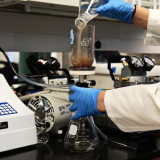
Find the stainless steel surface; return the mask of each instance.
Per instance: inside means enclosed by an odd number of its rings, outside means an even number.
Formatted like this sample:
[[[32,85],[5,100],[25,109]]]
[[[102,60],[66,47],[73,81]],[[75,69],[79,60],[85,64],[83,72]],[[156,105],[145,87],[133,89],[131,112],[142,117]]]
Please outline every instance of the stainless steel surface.
[[[79,77],[79,81],[80,83],[84,83],[85,77],[84,79],[84,75],[80,75]]]

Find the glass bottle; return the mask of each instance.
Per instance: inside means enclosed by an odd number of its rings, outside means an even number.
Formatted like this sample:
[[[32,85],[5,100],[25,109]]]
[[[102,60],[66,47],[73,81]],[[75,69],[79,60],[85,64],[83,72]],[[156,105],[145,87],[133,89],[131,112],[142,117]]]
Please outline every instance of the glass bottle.
[[[96,14],[96,12],[97,8],[101,6],[102,5],[106,4],[106,0],[80,0],[79,3],[79,13],[78,17],[75,21],[75,25],[80,29],[81,29],[85,28],[88,22],[98,16],[98,14]]]
[[[82,30],[78,28],[74,25],[71,30],[70,34],[71,38],[71,61],[74,68],[90,68],[92,66],[94,59],[94,50],[95,32],[95,26],[89,25],[84,29]]]
[[[67,132],[66,133],[64,143],[65,148],[71,152],[83,153],[84,152],[90,152],[97,148],[99,145],[99,140],[94,124],[93,118],[91,117],[87,117],[83,118],[79,119],[81,120],[75,121],[70,120],[70,121]]]

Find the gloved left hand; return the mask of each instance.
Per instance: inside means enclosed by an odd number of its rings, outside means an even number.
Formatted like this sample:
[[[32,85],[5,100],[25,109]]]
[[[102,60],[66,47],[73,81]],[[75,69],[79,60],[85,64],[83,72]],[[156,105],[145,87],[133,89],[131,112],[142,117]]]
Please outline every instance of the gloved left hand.
[[[72,103],[73,101],[73,105],[70,107],[70,111],[75,112],[73,111],[77,111],[75,115],[70,119],[72,120],[79,120],[81,117],[90,116],[101,114],[98,110],[97,107],[97,101],[99,93],[103,91],[104,90],[97,89],[85,88],[81,88],[74,86],[72,86],[70,90],[75,94],[72,94],[69,99]]]

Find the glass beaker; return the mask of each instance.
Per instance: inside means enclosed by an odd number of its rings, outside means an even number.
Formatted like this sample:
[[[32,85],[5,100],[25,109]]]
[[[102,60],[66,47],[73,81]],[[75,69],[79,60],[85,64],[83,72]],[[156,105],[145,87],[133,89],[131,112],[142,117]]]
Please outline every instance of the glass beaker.
[[[70,121],[67,132],[66,133],[64,143],[65,148],[71,152],[83,153],[84,152],[90,152],[97,148],[99,145],[99,140],[94,124],[93,118],[91,117],[87,117],[83,118],[79,119],[81,120],[75,121],[70,120]]]
[[[78,28],[74,25],[71,30],[71,61],[74,68],[90,68],[92,66],[94,59],[94,50],[95,32],[95,26],[88,25],[85,29],[82,30]]]
[[[79,13],[78,17],[75,21],[75,25],[79,28],[82,29],[86,27],[87,23],[99,15],[97,14],[96,13],[97,8],[101,6],[102,5],[106,4],[106,0],[80,0],[79,3]]]

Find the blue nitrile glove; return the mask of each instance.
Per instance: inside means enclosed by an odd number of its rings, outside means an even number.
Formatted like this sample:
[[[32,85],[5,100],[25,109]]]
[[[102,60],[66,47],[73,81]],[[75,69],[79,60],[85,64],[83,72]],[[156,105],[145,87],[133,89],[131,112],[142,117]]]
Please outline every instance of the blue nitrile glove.
[[[71,89],[70,89],[73,94],[69,98],[72,103],[73,101],[73,105],[70,107],[70,111],[75,112],[73,111],[77,111],[75,115],[70,119],[72,120],[79,120],[81,117],[90,116],[101,114],[98,110],[97,107],[97,101],[99,93],[103,91],[104,90],[96,89],[86,88],[82,88],[74,86],[72,86]]]
[[[100,14],[98,15],[106,16],[110,18],[112,18],[116,19],[120,21],[125,21],[123,22],[131,23],[133,12],[133,4],[131,4],[127,3],[122,0],[106,0],[106,4],[97,8],[96,13]]]

